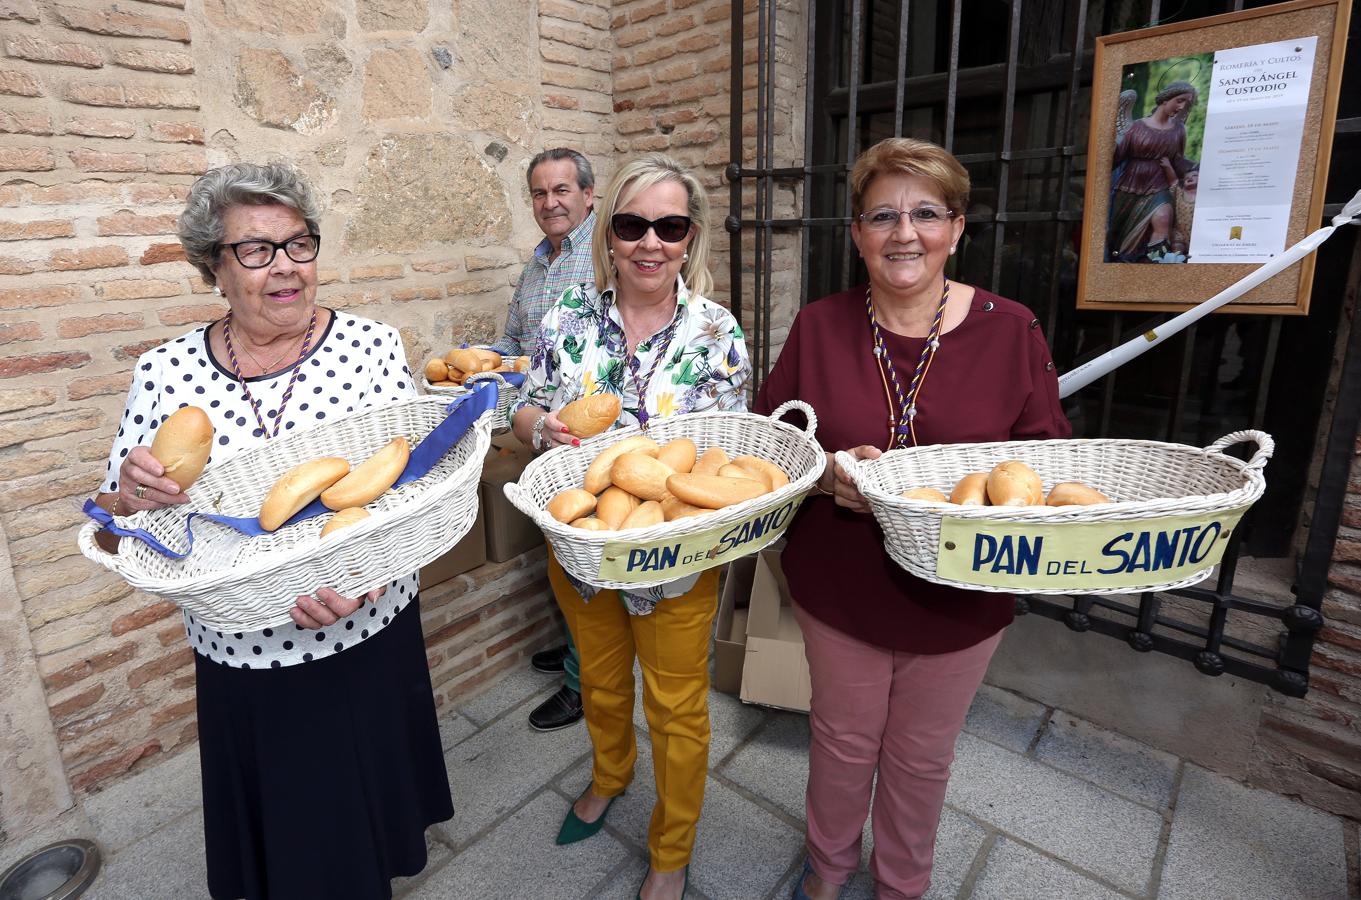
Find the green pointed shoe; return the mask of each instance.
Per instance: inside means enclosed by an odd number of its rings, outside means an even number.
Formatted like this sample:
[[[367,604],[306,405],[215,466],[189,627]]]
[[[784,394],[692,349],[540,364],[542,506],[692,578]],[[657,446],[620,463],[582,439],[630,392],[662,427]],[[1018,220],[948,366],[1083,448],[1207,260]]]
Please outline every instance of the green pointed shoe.
[[[561,846],[581,841],[593,836],[600,831],[613,804],[624,793],[623,792],[610,798],[606,808],[594,822],[586,822],[576,815],[573,802],[564,820],[556,839],[556,844]]]

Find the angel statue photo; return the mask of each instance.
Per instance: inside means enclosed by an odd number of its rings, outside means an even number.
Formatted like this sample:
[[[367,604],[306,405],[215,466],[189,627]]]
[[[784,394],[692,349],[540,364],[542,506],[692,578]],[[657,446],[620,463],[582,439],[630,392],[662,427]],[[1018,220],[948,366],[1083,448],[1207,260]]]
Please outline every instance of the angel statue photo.
[[[1198,179],[1205,113],[1202,99],[1208,91],[1212,54],[1137,63],[1124,68],[1116,118],[1105,261],[1115,263],[1188,263],[1188,252]]]

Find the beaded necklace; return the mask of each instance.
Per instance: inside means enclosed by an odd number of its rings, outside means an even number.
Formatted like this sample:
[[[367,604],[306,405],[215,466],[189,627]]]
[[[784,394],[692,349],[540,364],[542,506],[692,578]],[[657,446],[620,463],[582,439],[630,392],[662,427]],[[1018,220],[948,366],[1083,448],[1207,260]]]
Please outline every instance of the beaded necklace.
[[[918,413],[917,400],[929,368],[940,345],[939,339],[945,310],[949,299],[949,278],[944,278],[941,298],[907,392],[904,393],[873,309],[871,288],[866,291],[866,307],[873,339],[873,352],[875,356],[889,409],[888,427],[889,433],[886,449],[903,448],[918,444],[915,432],[915,419]],[[895,409],[894,397],[898,403]]]
[[[314,307],[303,343],[278,409],[274,416],[273,432],[268,428],[261,414],[259,401],[251,394],[246,380],[242,374],[233,344],[231,328],[231,312],[223,320],[223,336],[228,355],[234,374],[241,386],[243,395],[252,409],[263,436],[270,439],[277,436],[282,422],[285,409],[291,398],[293,390],[304,360],[308,353],[317,320],[317,314]]]

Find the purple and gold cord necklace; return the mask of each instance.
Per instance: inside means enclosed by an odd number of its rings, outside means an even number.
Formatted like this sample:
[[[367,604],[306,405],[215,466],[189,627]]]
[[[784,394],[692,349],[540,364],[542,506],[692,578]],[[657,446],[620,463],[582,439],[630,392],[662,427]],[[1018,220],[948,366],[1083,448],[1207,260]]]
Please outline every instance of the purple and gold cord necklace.
[[[884,341],[873,307],[871,289],[866,292],[866,307],[873,340],[873,354],[875,355],[889,408],[889,442],[885,449],[902,448],[918,445],[915,430],[915,419],[918,413],[917,400],[931,363],[940,345],[939,339],[949,295],[949,280],[944,278],[941,298],[908,389],[904,392]],[[893,384],[891,394],[889,384]]]
[[[231,328],[231,312],[223,319],[223,336],[228,355],[234,374],[241,386],[243,395],[252,409],[263,436],[270,439],[277,436],[283,419],[285,410],[291,398],[298,375],[309,350],[317,319],[317,314],[314,307],[305,336],[304,340],[286,388],[274,417],[274,423],[272,433],[261,414],[259,401],[251,394],[246,380],[241,371],[234,347]]]

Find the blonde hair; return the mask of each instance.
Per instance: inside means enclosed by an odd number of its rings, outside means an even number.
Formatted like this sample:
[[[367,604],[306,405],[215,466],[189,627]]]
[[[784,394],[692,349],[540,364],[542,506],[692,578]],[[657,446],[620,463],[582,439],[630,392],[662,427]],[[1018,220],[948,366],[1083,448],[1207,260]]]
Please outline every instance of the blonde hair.
[[[618,208],[626,204],[642,191],[662,182],[675,182],[685,187],[688,196],[687,213],[691,220],[693,231],[688,250],[689,258],[683,264],[680,273],[690,293],[707,297],[713,289],[713,279],[708,267],[708,258],[710,246],[709,200],[703,187],[695,177],[675,159],[662,153],[650,153],[626,163],[613,176],[603,196],[596,200],[597,221],[592,236],[592,261],[596,288],[602,291],[614,282],[615,271],[609,255],[609,237],[612,218]]]
[[[931,142],[909,138],[889,138],[878,142],[863,153],[855,162],[850,178],[853,214],[857,216],[863,211],[863,198],[871,182],[880,175],[903,174],[923,177],[934,183],[941,193],[947,206],[958,214],[963,214],[968,204],[970,189],[970,177],[963,165],[947,150]]]

